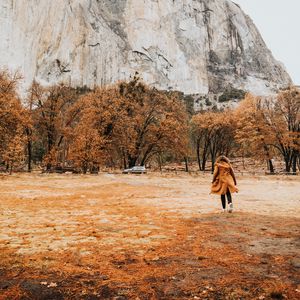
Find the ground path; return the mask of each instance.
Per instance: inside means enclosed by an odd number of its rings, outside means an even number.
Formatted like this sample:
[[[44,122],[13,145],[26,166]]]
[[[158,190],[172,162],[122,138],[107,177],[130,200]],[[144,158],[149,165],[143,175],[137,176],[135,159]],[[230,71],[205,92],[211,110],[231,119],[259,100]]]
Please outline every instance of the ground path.
[[[218,197],[209,195],[210,175],[199,176],[162,174],[137,175],[105,174],[95,176],[38,174],[33,175],[0,176],[0,299],[239,299],[298,299],[300,295],[300,177],[271,176],[238,178],[240,193],[234,196],[234,214],[220,213],[220,201]]]

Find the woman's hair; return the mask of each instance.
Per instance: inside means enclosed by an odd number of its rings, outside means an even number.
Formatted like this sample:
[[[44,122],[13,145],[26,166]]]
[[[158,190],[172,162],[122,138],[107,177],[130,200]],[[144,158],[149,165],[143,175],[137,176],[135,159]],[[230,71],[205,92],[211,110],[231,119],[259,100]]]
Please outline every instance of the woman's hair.
[[[216,159],[216,163],[222,162],[222,161],[227,163],[230,164],[230,162],[228,158],[226,156],[222,155],[220,156]]]

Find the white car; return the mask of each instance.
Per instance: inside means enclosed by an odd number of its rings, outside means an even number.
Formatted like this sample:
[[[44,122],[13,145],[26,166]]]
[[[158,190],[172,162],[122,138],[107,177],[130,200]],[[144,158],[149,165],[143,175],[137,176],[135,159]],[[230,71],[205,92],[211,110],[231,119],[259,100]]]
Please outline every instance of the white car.
[[[134,167],[127,169],[123,170],[123,174],[143,174],[147,173],[145,166],[134,166]]]

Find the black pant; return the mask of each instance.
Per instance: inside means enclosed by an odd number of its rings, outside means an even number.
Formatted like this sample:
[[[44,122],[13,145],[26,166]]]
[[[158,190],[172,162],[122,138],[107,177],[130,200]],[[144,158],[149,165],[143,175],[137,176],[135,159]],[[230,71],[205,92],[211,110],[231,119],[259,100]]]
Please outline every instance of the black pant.
[[[228,188],[226,193],[228,204],[232,203],[231,193],[230,192]],[[225,194],[223,195],[221,195],[221,200],[223,209],[227,208],[226,207],[226,201]]]

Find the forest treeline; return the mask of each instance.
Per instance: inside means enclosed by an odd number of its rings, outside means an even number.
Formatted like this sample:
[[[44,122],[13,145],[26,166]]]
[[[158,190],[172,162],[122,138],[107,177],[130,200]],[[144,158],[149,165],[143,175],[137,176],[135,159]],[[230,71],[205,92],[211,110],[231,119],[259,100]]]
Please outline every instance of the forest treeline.
[[[205,170],[208,159],[215,162],[217,155],[252,157],[257,160],[266,161],[270,172],[274,172],[273,158],[280,159],[285,163],[285,172],[297,172],[300,168],[300,90],[296,87],[291,87],[278,93],[277,97],[256,97],[248,93],[236,109],[221,111],[202,111],[196,114],[192,114],[189,103],[185,102],[182,93],[169,91],[161,91],[146,85],[137,76],[128,82],[121,82],[111,86],[89,90],[85,88],[72,88],[62,84],[49,87],[44,87],[34,81],[25,98],[21,100],[17,93],[21,78],[17,73],[11,75],[6,71],[0,71],[0,168],[11,173],[14,169],[31,171],[34,165],[38,165],[49,171],[59,167],[68,167],[83,173],[96,171],[104,167],[115,168],[125,168],[137,165],[155,165],[161,167],[163,163],[185,161],[188,169],[188,162],[196,161],[200,170]]]

